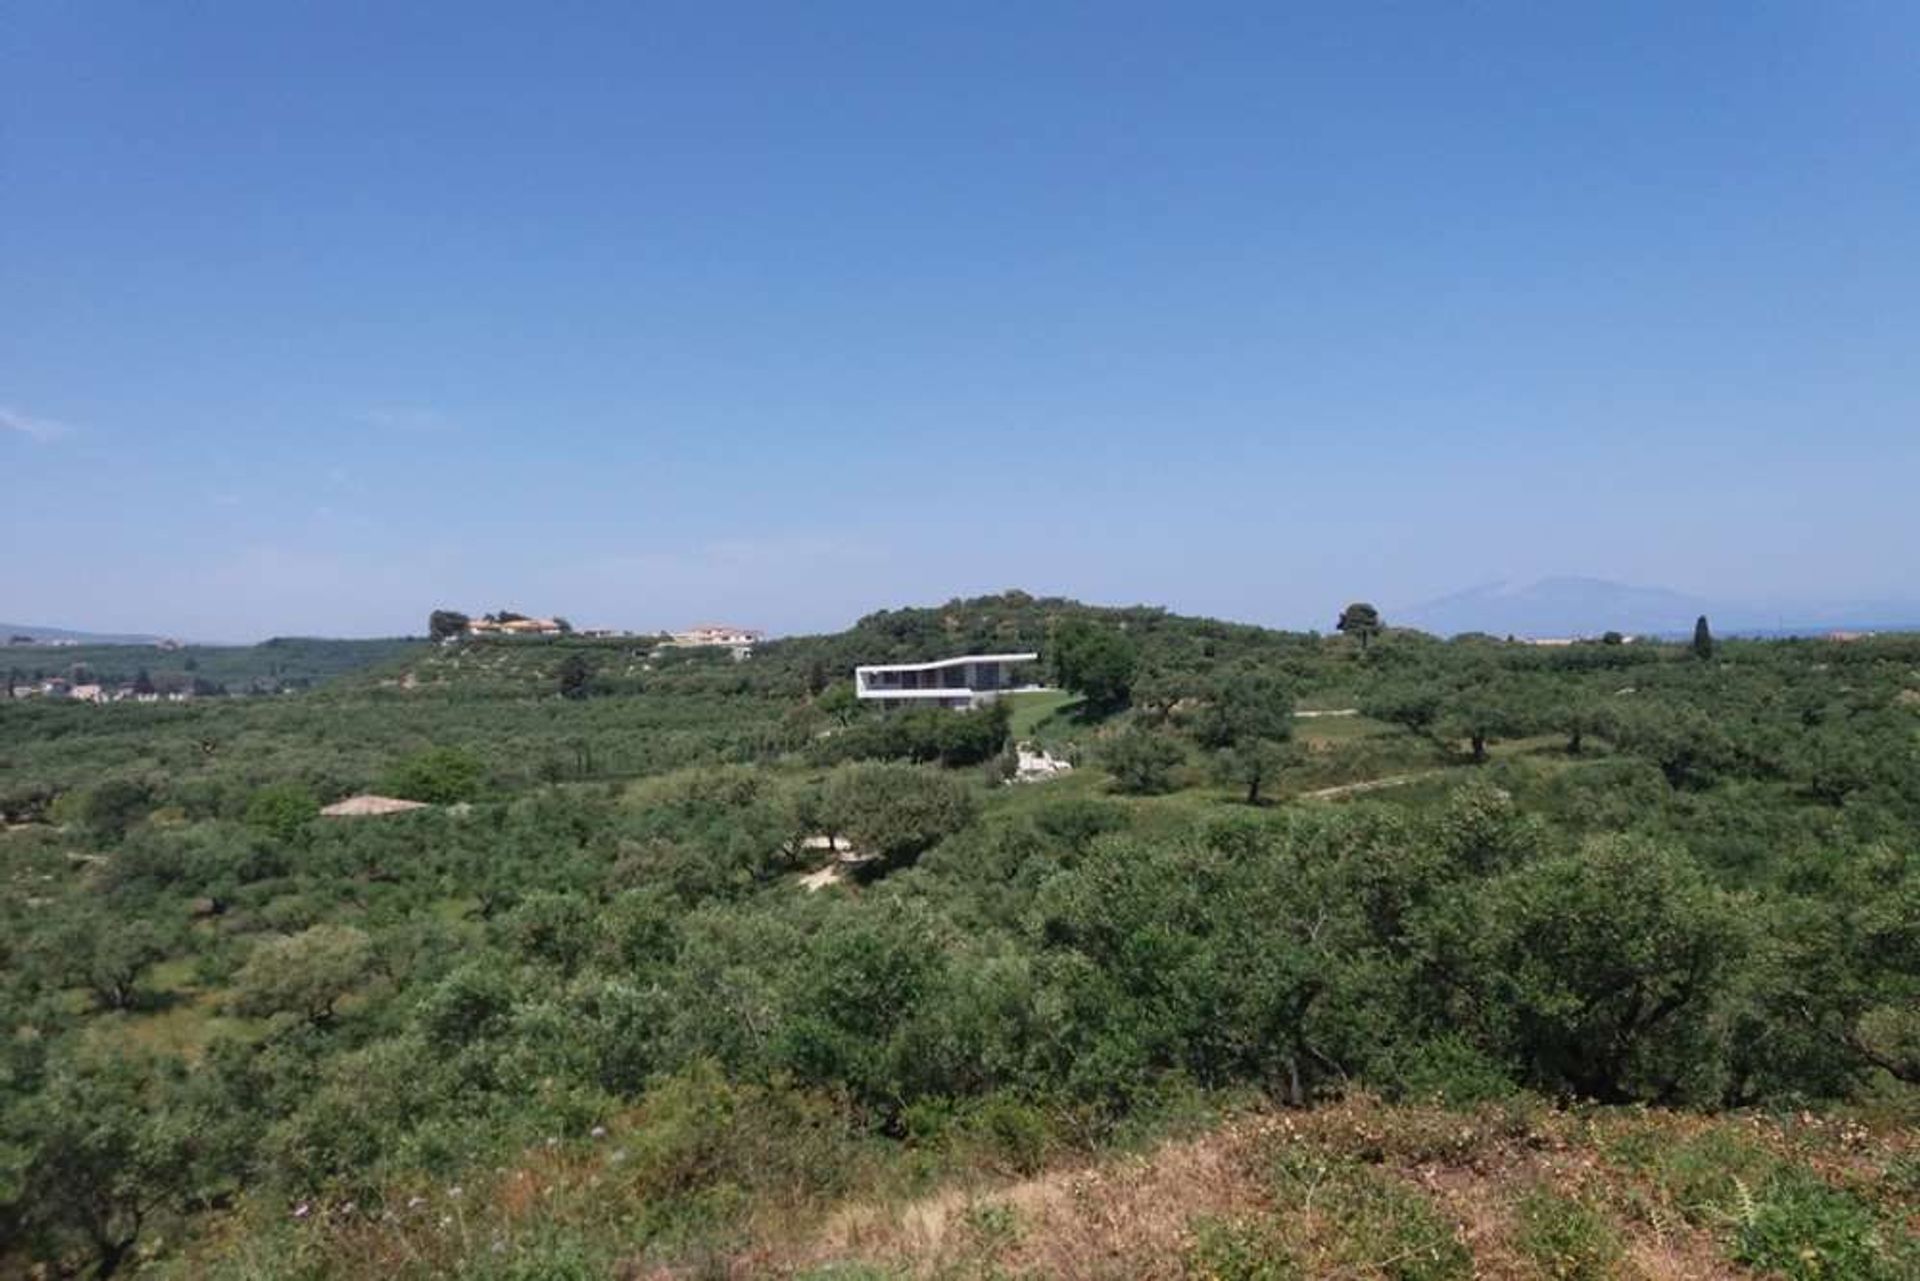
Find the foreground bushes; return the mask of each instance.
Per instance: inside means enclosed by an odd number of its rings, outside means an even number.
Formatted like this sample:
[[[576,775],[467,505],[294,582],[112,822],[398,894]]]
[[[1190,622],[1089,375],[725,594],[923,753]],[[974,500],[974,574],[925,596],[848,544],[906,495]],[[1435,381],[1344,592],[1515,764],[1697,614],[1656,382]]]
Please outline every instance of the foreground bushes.
[[[553,1139],[563,1151],[640,1109],[652,1134],[621,1149],[651,1200],[635,1239],[725,1236],[775,1180],[832,1195],[833,1165],[873,1149],[1031,1172],[1063,1149],[1120,1135],[1181,1099],[1255,1093],[1300,1106],[1368,1087],[1398,1099],[1469,1104],[1535,1090],[1553,1100],[1799,1106],[1912,1080],[1920,884],[1898,811],[1853,791],[1837,806],[1788,777],[1674,787],[1657,764],[1618,758],[1556,770],[1508,758],[1388,802],[1255,809],[1194,794],[1142,801],[1065,784],[989,791],[969,773],[890,761],[807,768],[798,749],[783,769],[709,763],[628,784],[576,782],[359,825],[313,819],[311,789],[233,788],[196,819],[113,804],[62,832],[10,833],[0,998],[15,1034],[0,1045],[0,1227],[47,1259],[104,1266],[216,1206],[327,1203],[402,1214],[414,1183],[467,1181]],[[1756,1199],[1739,1238],[1758,1265],[1792,1271],[1791,1252],[1880,1260],[1855,1205],[1758,1169],[1739,1176]],[[611,1266],[606,1241],[544,1219],[495,1258],[486,1242],[443,1256],[478,1274],[521,1258],[560,1268]],[[1329,1171],[1356,1213],[1444,1272],[1451,1263],[1420,1216],[1358,1166]],[[1569,1206],[1540,1201],[1530,1249],[1564,1269],[1607,1267],[1606,1241]],[[794,884],[824,834],[876,857],[860,881],[809,894]],[[178,1050],[118,1078],[84,1051],[176,1036]],[[1134,781],[1152,792],[1168,755],[1155,737]],[[774,1152],[763,1137],[784,1126],[818,1147]],[[362,1259],[377,1270],[391,1224],[367,1232]]]

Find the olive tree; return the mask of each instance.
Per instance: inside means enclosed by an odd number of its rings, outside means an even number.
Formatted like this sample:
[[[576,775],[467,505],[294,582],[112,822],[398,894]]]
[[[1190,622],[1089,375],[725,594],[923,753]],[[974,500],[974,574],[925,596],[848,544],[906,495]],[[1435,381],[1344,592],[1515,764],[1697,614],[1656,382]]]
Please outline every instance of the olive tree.
[[[1261,787],[1284,765],[1283,747],[1292,739],[1294,724],[1294,701],[1291,689],[1279,678],[1259,670],[1232,673],[1215,686],[1195,733],[1202,744],[1218,752],[1217,761],[1222,776],[1246,787],[1246,802],[1251,805],[1259,804]]]
[[[963,784],[938,770],[900,764],[867,763],[843,767],[828,780],[824,804],[833,821],[832,826],[862,852],[873,854],[891,867],[908,863],[973,821],[974,798]]]
[[[45,1088],[0,1111],[0,1149],[17,1168],[0,1170],[17,1177],[0,1180],[0,1223],[11,1221],[20,1238],[45,1260],[70,1262],[75,1247],[87,1251],[95,1278],[112,1277],[128,1263],[143,1233],[160,1217],[185,1211],[218,1176],[221,1123],[193,1099],[183,1062],[122,1048],[110,1054],[67,1055],[50,1064]]]
[[[362,985],[375,971],[375,954],[366,933],[351,926],[320,924],[293,935],[259,944],[235,978],[235,1009],[249,1015],[295,1014],[316,1026],[331,1021],[339,1000]]]

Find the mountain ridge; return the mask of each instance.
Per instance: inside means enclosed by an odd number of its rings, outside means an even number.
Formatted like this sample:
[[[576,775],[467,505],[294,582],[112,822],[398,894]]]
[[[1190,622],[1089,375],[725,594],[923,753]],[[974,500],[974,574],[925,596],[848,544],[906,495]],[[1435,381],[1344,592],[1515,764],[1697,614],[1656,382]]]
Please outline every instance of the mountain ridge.
[[[1885,600],[1783,605],[1710,598],[1663,587],[1631,584],[1589,576],[1557,575],[1531,580],[1493,580],[1388,613],[1388,622],[1445,636],[1474,631],[1534,639],[1600,635],[1609,630],[1632,634],[1671,636],[1688,634],[1696,619],[1706,615],[1718,633],[1793,635],[1838,630],[1909,630],[1920,620],[1920,602]]]
[[[67,628],[0,622],[0,637],[28,636],[39,642],[71,642],[85,644],[155,644],[166,638],[154,634],[130,633],[106,633]]]

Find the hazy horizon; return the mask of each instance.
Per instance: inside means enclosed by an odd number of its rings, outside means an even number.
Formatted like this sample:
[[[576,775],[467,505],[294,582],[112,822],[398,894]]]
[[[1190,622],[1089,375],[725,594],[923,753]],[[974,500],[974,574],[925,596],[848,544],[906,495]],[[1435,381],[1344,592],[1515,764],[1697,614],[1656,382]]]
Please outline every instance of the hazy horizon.
[[[1639,635],[1686,636],[1696,615],[1709,617],[1722,634],[1814,633],[1848,626],[1920,631],[1920,602],[1888,599],[1815,603],[1777,608],[1765,602],[1719,600],[1575,576],[1563,576],[1522,584],[1494,581],[1424,602],[1389,604],[1384,615],[1388,625],[1410,627],[1443,636],[1479,631],[1525,638],[1596,636],[1611,629]],[[883,601],[844,618],[806,627],[763,626],[743,614],[645,620],[573,616],[565,609],[527,611],[563,616],[576,628],[607,628],[645,633],[670,632],[712,622],[758,627],[772,637],[839,632],[875,610],[936,607],[962,597],[952,595]],[[90,637],[155,637],[209,645],[251,645],[277,636],[352,639],[425,634],[425,613],[391,632],[356,633],[275,629],[243,636],[215,636],[136,629],[104,630],[67,620],[0,620],[9,632],[82,633]],[[1176,614],[1207,616],[1206,612],[1159,600],[1082,598],[1071,592],[1029,592],[1033,596],[1062,597],[1097,607],[1155,606]],[[1226,621],[1326,633],[1334,630],[1331,618],[1303,616],[1298,623],[1215,614]],[[964,595],[970,597],[1028,590],[1016,583],[997,589]],[[484,608],[520,608],[524,602],[500,601]],[[458,602],[439,602],[442,607],[461,608]]]
[[[1274,12],[1267,6],[1028,8],[996,15],[874,6],[569,12],[482,5],[193,11],[25,3],[0,33],[0,290],[1,615],[27,624],[208,639],[419,633],[432,606],[562,612],[579,625],[668,627],[716,618],[788,633],[838,629],[871,609],[1021,589],[1322,631],[1356,597],[1395,612],[1485,584],[1582,575],[1798,617],[1912,602],[1920,321],[1919,12],[1891,7],[1622,6],[1584,14],[1495,5],[1457,13]]]

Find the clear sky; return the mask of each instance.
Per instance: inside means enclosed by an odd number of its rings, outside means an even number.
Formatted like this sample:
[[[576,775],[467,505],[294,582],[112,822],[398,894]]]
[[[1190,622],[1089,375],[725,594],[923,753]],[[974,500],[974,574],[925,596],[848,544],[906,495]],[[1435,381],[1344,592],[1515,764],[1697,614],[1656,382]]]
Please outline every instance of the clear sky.
[[[162,4],[11,0],[0,28],[0,619],[214,638],[419,631],[433,605],[567,613],[578,625],[674,625],[712,618],[787,631],[841,626],[868,609],[1012,587],[1325,628],[1346,598],[1408,604],[1491,579],[1577,574],[1781,603],[1920,594],[1920,7],[1910,3],[1398,4]]]

